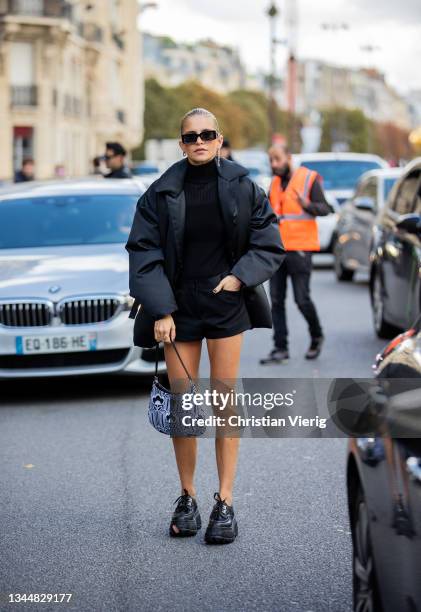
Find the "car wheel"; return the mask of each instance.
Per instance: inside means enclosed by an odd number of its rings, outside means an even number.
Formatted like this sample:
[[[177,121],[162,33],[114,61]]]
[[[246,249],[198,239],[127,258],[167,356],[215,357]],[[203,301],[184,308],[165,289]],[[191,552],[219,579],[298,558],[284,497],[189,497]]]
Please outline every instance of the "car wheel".
[[[385,321],[384,316],[384,302],[382,281],[378,272],[374,272],[371,294],[372,301],[373,321],[375,330],[378,337],[384,339],[390,339],[395,337],[400,331],[394,326]]]
[[[337,280],[340,281],[345,281],[349,282],[353,280],[354,270],[346,269],[342,264],[340,259],[340,255],[335,245],[333,250],[334,258],[334,268]]]
[[[354,612],[382,612],[383,608],[380,601],[378,587],[375,572],[375,567],[369,528],[369,517],[368,510],[361,487],[359,487],[356,495],[354,511],[354,523],[352,527],[353,533],[353,598]]]

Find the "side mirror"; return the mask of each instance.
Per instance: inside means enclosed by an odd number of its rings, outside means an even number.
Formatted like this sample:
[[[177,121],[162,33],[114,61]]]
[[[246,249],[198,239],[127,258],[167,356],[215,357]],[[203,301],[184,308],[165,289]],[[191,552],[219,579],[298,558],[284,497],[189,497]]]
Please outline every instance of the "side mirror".
[[[417,214],[409,213],[411,214],[401,215],[396,222],[396,228],[404,231],[408,233],[417,235],[421,237],[421,215]]]
[[[376,208],[375,200],[373,198],[369,197],[358,197],[354,199],[354,204],[357,209],[364,210],[374,211]]]

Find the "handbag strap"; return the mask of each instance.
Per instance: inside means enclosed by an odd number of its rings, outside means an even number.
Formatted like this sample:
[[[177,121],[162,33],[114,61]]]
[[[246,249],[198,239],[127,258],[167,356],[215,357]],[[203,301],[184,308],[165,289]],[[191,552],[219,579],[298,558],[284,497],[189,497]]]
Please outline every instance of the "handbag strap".
[[[171,338],[171,343],[182,366],[191,384],[194,385],[193,380],[185,365],[177,348],[175,344]],[[155,370],[155,377],[158,377],[158,372],[159,350],[159,342],[156,342],[156,349]]]

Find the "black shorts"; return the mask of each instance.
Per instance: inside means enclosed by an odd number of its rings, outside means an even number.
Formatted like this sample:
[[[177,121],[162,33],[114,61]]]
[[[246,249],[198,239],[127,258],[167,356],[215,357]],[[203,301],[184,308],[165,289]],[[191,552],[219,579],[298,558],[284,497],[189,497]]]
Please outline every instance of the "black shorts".
[[[177,287],[175,293],[178,309],[173,315],[176,328],[176,341],[193,341],[205,338],[213,339],[229,337],[240,333],[252,327],[245,303],[243,289],[236,291],[222,290],[216,294],[212,291],[222,279],[230,273],[229,270],[214,276],[192,280],[184,280]]]

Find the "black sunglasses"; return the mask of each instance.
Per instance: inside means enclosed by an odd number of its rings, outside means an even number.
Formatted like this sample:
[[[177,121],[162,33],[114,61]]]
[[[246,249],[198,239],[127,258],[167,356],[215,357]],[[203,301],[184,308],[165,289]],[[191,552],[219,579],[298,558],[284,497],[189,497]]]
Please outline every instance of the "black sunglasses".
[[[181,139],[184,144],[194,144],[197,142],[197,138],[200,137],[203,142],[209,142],[215,140],[218,136],[218,132],[215,130],[203,130],[200,134],[194,133],[187,133],[181,135]]]

